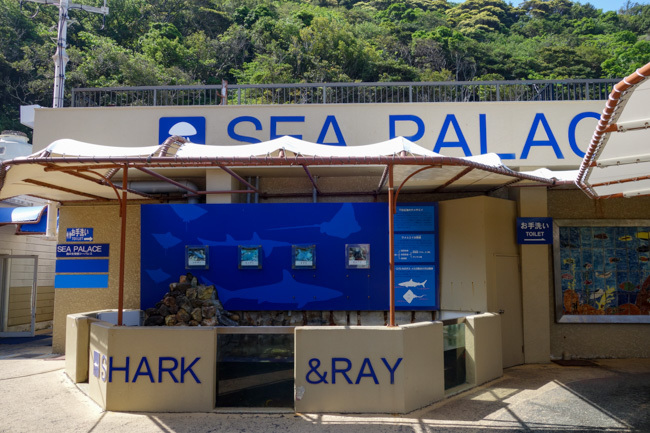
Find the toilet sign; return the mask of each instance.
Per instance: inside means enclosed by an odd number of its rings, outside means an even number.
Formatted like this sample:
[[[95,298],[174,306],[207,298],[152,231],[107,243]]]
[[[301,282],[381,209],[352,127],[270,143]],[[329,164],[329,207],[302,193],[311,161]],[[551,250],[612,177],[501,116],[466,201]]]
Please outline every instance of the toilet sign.
[[[552,218],[548,217],[521,217],[517,219],[517,238],[518,244],[552,244]]]

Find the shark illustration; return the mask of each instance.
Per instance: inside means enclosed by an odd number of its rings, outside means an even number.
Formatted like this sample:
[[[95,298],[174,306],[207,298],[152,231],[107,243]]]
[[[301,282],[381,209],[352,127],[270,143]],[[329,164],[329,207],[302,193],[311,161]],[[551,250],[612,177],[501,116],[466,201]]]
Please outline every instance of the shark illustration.
[[[279,282],[268,285],[230,291],[220,287],[217,288],[220,300],[224,303],[233,299],[238,299],[257,300],[257,303],[296,304],[299,309],[312,302],[323,301],[342,296],[342,292],[315,285],[301,283],[296,281],[287,270],[283,270],[283,279]]]
[[[333,237],[344,239],[348,237],[352,234],[360,231],[361,227],[357,221],[352,204],[348,203],[344,203],[339,211],[334,216],[331,220],[318,224],[295,226],[276,228],[271,230],[291,230],[305,228],[319,228],[321,233],[323,233]]]
[[[153,281],[157,284],[162,282],[166,280],[171,276],[162,270],[163,269],[157,268],[159,269],[151,270],[146,270],[146,272]]]
[[[411,279],[408,281],[397,284],[402,287],[413,288],[420,286],[424,288],[427,281],[427,280],[424,281],[420,283],[421,282],[416,282],[412,279]]]
[[[424,298],[424,295],[419,296],[415,295],[410,289],[403,295],[404,300],[405,299],[410,305],[414,299],[419,298]]]
[[[214,241],[206,239],[198,238],[199,242],[205,245],[214,246],[234,246],[234,247],[242,245],[262,245],[262,248],[266,257],[270,256],[274,248],[291,246],[291,243],[279,241],[261,239],[255,231],[251,239],[241,240],[237,240],[226,233],[226,241]]]
[[[169,232],[162,234],[151,234],[161,246],[165,249],[167,249],[176,245],[181,242],[181,239],[175,237]]]

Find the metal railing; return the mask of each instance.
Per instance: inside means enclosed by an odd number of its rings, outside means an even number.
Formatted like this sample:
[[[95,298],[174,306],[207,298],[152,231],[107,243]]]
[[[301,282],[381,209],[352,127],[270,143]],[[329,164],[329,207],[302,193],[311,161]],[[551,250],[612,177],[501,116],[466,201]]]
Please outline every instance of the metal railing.
[[[131,87],[77,88],[72,90],[71,106],[76,107],[220,105],[224,103],[231,105],[292,104],[398,103],[447,102],[552,101],[605,100],[619,79],[593,79],[587,80],[471,81],[457,82],[404,82],[358,83],[309,83],[254,85],[226,85],[226,98],[222,97],[223,85]]]

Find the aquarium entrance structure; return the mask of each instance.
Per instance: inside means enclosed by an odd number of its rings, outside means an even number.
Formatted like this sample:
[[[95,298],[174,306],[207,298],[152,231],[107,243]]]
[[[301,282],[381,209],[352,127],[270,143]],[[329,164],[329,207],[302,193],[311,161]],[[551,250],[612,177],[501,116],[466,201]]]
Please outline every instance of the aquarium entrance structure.
[[[100,202],[120,205],[121,225],[118,324],[122,324],[127,202],[135,200],[139,203],[155,203],[169,200],[171,190],[177,199],[195,199],[210,194],[257,194],[264,198],[300,195],[263,190],[245,178],[272,170],[306,176],[313,187],[314,197],[374,196],[387,195],[390,278],[390,326],[395,326],[394,273],[395,265],[393,239],[394,235],[393,216],[399,194],[407,192],[428,193],[467,193],[484,194],[506,187],[537,186],[549,187],[572,184],[575,178],[574,171],[562,176],[543,169],[527,173],[514,171],[505,166],[497,154],[488,154],[469,157],[450,157],[430,151],[402,137],[370,145],[349,147],[317,144],[286,136],[265,142],[245,145],[227,146],[193,144],[178,136],[172,136],[159,146],[141,147],[115,147],[91,144],[68,139],[57,140],[41,151],[28,157],[6,161],[0,166],[0,200],[20,195],[28,195],[64,203]],[[239,183],[241,189],[207,190],[204,185],[195,185],[179,180],[189,177],[200,178],[207,169],[219,169],[227,173]],[[377,180],[372,187],[361,190],[329,190],[316,182],[317,176],[360,176],[366,176]],[[154,180],[168,188],[138,188]]]
[[[650,140],[650,106],[648,102],[650,95],[650,62],[615,85],[594,132],[593,137],[580,168],[577,180],[578,185],[590,198],[632,197],[650,195],[650,155],[647,144]],[[636,149],[645,149],[647,152],[640,154]]]

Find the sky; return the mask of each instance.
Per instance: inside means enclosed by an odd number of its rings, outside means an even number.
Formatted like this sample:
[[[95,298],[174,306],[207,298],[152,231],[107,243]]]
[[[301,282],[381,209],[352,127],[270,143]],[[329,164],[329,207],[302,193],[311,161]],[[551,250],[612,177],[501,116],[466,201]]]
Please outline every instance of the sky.
[[[573,0],[582,4],[590,3],[598,9],[602,9],[604,12],[609,11],[617,11],[623,6],[627,3],[627,0]],[[641,4],[649,4],[650,1],[642,0],[631,0],[634,2]]]

